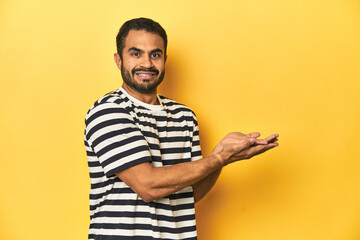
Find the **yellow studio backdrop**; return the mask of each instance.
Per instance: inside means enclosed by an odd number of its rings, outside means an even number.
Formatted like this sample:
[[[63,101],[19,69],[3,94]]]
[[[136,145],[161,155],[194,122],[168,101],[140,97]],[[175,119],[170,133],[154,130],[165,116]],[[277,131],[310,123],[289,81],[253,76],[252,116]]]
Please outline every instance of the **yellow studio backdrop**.
[[[156,20],[167,30],[169,41],[165,80],[159,92],[194,108],[199,120],[203,152],[206,156],[221,138],[230,131],[252,132],[259,131],[265,135],[280,133],[280,146],[264,155],[226,167],[213,191],[196,206],[199,240],[320,240],[360,240],[360,158],[359,154],[360,114],[360,2],[356,0],[317,0],[291,1],[285,0],[161,1],[88,1],[2,0],[0,4],[0,71],[1,87],[0,150],[0,240],[49,240],[87,239],[89,219],[88,192],[90,186],[83,137],[85,114],[94,101],[104,94],[121,86],[121,75],[112,59],[115,51],[115,37],[120,26],[128,19],[143,16]]]

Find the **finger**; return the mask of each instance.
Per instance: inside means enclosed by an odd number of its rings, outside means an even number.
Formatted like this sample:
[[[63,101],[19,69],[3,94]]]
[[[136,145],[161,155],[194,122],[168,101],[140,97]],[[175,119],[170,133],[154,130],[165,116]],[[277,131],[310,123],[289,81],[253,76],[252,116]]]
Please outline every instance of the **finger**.
[[[249,159],[255,156],[265,152],[279,145],[277,144],[279,143],[269,143],[271,144],[263,145],[256,145],[250,146],[247,148],[245,148],[240,151],[236,154],[233,156],[239,160],[244,159]]]
[[[264,139],[256,139],[255,145],[264,145],[268,144],[268,141]]]
[[[274,138],[270,140],[269,139],[268,143],[273,143],[278,141],[278,138]]]
[[[260,136],[261,134],[258,132],[255,132],[251,133],[245,135],[252,138],[256,138]]]
[[[273,142],[275,143],[270,143],[267,145],[271,148],[279,146],[279,143],[277,142]]]
[[[274,142],[278,140],[277,138],[280,136],[278,134],[274,134],[272,135],[271,135],[265,139],[269,142]]]
[[[273,148],[278,146],[280,144],[276,143],[269,143],[271,144],[263,145],[259,145],[251,147],[250,151],[250,155],[253,156],[258,155],[267,151]]]

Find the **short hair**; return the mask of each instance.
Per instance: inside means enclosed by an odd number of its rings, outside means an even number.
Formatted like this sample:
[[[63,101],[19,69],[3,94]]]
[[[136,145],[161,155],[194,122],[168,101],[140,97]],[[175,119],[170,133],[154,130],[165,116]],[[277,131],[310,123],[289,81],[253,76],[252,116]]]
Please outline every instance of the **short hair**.
[[[117,35],[116,39],[117,51],[121,58],[122,60],[122,52],[124,48],[125,44],[125,40],[130,30],[145,30],[145,31],[157,34],[161,36],[164,42],[164,45],[165,51],[164,55],[166,55],[167,43],[167,36],[166,31],[162,28],[160,24],[156,22],[151,19],[145,18],[141,17],[143,18],[137,18],[129,20],[122,25]]]

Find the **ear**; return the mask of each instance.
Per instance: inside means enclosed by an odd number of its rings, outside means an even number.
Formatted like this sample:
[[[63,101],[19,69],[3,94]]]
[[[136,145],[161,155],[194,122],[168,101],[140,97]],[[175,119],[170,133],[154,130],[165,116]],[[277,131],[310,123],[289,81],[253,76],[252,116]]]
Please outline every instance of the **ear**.
[[[164,63],[166,63],[167,57],[167,55],[165,55],[164,58]]]
[[[114,53],[114,59],[117,66],[121,71],[121,58],[119,54],[118,53]]]

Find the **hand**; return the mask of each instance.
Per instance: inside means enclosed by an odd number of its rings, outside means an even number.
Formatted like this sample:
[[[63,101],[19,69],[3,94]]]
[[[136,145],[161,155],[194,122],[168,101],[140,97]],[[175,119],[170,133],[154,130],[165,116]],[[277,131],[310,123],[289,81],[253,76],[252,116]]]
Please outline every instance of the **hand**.
[[[256,139],[256,142],[251,146],[247,149],[244,149],[244,153],[248,154],[246,155],[248,156],[244,159],[249,159],[268,150],[277,146],[278,146],[278,139],[279,135],[278,134],[274,134],[264,139]],[[260,136],[260,133],[251,133],[247,136],[256,138]]]
[[[223,166],[233,162],[245,159],[249,159],[256,155],[260,154],[274,147],[278,146],[278,134],[274,134],[264,139],[257,139],[261,134],[257,132],[245,134],[238,132],[234,132],[225,136],[225,137],[214,149],[211,154],[220,154],[221,158],[219,158],[223,160]]]

